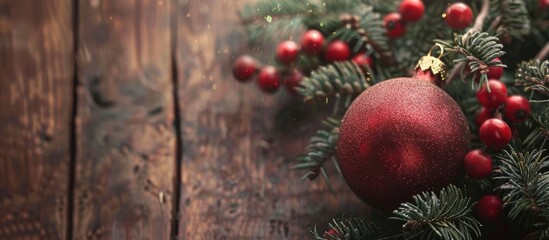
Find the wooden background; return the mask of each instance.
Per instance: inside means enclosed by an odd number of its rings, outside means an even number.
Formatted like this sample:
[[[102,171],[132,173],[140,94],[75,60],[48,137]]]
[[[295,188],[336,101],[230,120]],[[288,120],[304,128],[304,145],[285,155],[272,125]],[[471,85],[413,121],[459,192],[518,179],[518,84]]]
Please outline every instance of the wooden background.
[[[290,108],[295,100],[286,94],[268,95],[262,93],[252,84],[242,85],[231,79],[230,66],[236,56],[246,52],[245,37],[235,12],[252,0],[0,0],[0,239],[309,239],[308,229],[315,224],[324,224],[338,213],[364,211],[365,207],[337,177],[332,177],[336,193],[332,195],[321,181],[301,183],[300,173],[288,170],[294,156],[302,151],[321,116],[310,111]],[[291,120],[282,125],[277,120],[281,115]]]

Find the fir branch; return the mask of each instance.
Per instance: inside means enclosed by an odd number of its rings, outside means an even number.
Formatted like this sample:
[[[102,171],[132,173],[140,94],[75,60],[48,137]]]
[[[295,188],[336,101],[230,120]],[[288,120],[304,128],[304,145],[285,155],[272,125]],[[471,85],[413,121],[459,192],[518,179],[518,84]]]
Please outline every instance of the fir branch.
[[[532,117],[537,126],[532,131],[524,140],[523,142],[527,147],[527,149],[545,149],[547,148],[546,144],[549,144],[549,107],[543,111],[539,112],[540,113],[534,112]]]
[[[510,151],[505,150],[495,158],[497,159],[494,179],[500,181],[499,187],[502,191],[504,206],[510,208],[508,216],[513,220],[518,221],[528,226],[537,219],[538,216],[549,216],[549,177],[549,173],[546,171],[549,166],[549,157],[543,155],[544,150],[533,150],[530,152],[519,152],[511,147]]]
[[[549,61],[545,61],[540,63],[540,60],[536,60],[524,61],[519,64],[515,74],[515,84],[519,86],[523,86],[526,91],[531,91],[549,96]]]
[[[341,218],[337,218],[333,219],[331,223],[329,223],[329,230],[324,232],[322,235],[318,233],[316,226],[311,230],[311,235],[312,233],[314,239],[319,240],[360,240],[373,239],[380,236],[382,233],[382,229],[380,224],[368,218],[350,217],[341,216]]]
[[[414,203],[404,203],[393,213],[398,216],[391,218],[405,222],[403,229],[410,234],[407,239],[473,239],[474,236],[480,237],[480,224],[471,214],[471,209],[473,205],[470,198],[462,191],[452,184],[440,191],[438,196],[433,192],[425,192],[414,196]]]
[[[508,35],[519,40],[523,40],[526,36],[530,34],[531,26],[529,15],[524,0],[491,0],[490,16],[493,18],[493,21],[497,21],[497,29],[495,29],[499,35]]]
[[[304,97],[305,101],[311,100],[317,97],[326,97],[330,95],[343,94],[356,94],[360,93],[370,86],[371,76],[370,71],[363,73],[359,66],[349,60],[344,62],[336,62],[322,67],[312,72],[310,76],[302,80],[298,89],[297,87],[297,92]]]
[[[295,170],[305,170],[306,172],[302,179],[314,180],[324,168],[323,164],[335,154],[337,141],[338,140],[340,119],[329,118],[323,122],[328,128],[327,130],[319,129],[316,133],[309,141],[309,145],[306,149],[306,153],[300,155],[297,159],[298,163],[291,168]],[[323,175],[328,184],[329,182],[326,175]]]
[[[435,40],[435,42],[444,46],[446,51],[460,54],[462,57],[456,59],[452,62],[461,64],[456,68],[463,68],[465,63],[469,66],[471,74],[481,74],[481,79],[479,84],[483,84],[487,79],[488,67],[498,66],[499,67],[505,67],[507,66],[500,61],[494,60],[497,58],[502,56],[506,53],[501,50],[503,46],[496,37],[492,36],[485,32],[469,32],[464,35],[455,34],[453,43],[449,43],[441,40]],[[463,72],[463,69],[454,69],[454,70],[447,79],[448,82],[452,80],[456,72],[459,71]]]

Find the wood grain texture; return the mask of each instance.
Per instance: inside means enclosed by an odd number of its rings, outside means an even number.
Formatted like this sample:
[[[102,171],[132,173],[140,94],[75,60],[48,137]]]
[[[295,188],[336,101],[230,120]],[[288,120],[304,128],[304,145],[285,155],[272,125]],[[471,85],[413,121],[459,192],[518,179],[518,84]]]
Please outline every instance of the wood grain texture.
[[[74,239],[169,239],[169,226],[173,184],[175,141],[171,72],[170,29],[171,2],[167,0],[81,0],[79,4],[79,35],[77,60],[79,84],[78,88],[77,145],[74,222]]]
[[[72,95],[73,58],[72,5],[70,0],[46,0],[33,2],[16,0],[0,0],[0,183],[0,239],[65,239],[67,222],[67,200],[68,168],[70,156],[70,122]]]
[[[309,110],[299,110],[286,94],[268,95],[260,92],[254,83],[241,85],[232,78],[230,68],[232,60],[241,53],[246,41],[235,12],[248,1],[228,1],[202,0],[181,2],[177,9],[178,21],[177,59],[179,72],[179,91],[181,110],[183,145],[181,219],[178,239],[310,239],[308,228],[315,224],[324,224],[338,213],[363,211],[365,207],[335,174],[332,178],[337,197],[330,193],[323,181],[301,182],[300,177],[302,173],[289,170],[293,157],[302,151],[318,125],[321,116],[312,114]],[[276,119],[291,119],[284,125]]]

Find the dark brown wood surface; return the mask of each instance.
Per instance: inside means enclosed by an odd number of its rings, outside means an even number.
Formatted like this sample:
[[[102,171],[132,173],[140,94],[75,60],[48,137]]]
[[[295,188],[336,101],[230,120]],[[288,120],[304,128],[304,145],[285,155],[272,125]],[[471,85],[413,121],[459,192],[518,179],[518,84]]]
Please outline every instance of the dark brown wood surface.
[[[303,151],[309,138],[319,125],[319,116],[306,111],[293,110],[291,97],[281,92],[276,95],[268,95],[260,92],[254,83],[241,85],[232,78],[230,67],[235,57],[246,52],[246,38],[235,14],[243,5],[253,1],[228,1],[203,0],[199,1],[183,1],[178,8],[178,47],[177,52],[183,145],[181,212],[179,239],[311,239],[307,229],[315,224],[324,224],[341,211],[353,212],[365,207],[335,174],[332,178],[336,194],[331,194],[320,178],[313,183],[300,181],[301,172],[289,171],[294,156]],[[291,119],[285,124],[279,124],[285,119]]]
[[[0,239],[65,239],[67,207],[68,170],[70,155],[69,143],[72,94],[73,58],[73,42],[71,14],[72,6],[71,0],[45,0],[29,2],[17,0],[1,0],[0,5]]]
[[[168,239],[169,235],[175,156],[175,140],[171,72],[171,16],[171,1],[145,0],[126,0],[106,1],[92,0],[79,2],[78,50],[77,55],[79,85],[78,89],[77,142],[76,177],[74,199],[74,239]]]

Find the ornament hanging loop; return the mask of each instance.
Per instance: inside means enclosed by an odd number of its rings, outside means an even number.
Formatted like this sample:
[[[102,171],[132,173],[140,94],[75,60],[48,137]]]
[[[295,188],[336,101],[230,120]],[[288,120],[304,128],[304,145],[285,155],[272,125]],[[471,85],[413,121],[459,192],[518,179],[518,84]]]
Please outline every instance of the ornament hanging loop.
[[[443,61],[439,59],[443,56],[444,51],[444,47],[441,45],[437,43],[430,49],[426,56],[423,56],[418,62],[415,68],[416,72],[419,69],[424,72],[428,70],[435,76],[439,78],[442,81],[444,81],[446,77],[446,68],[447,68]],[[438,48],[440,49],[438,57],[436,57],[432,56],[433,51],[437,48]]]

